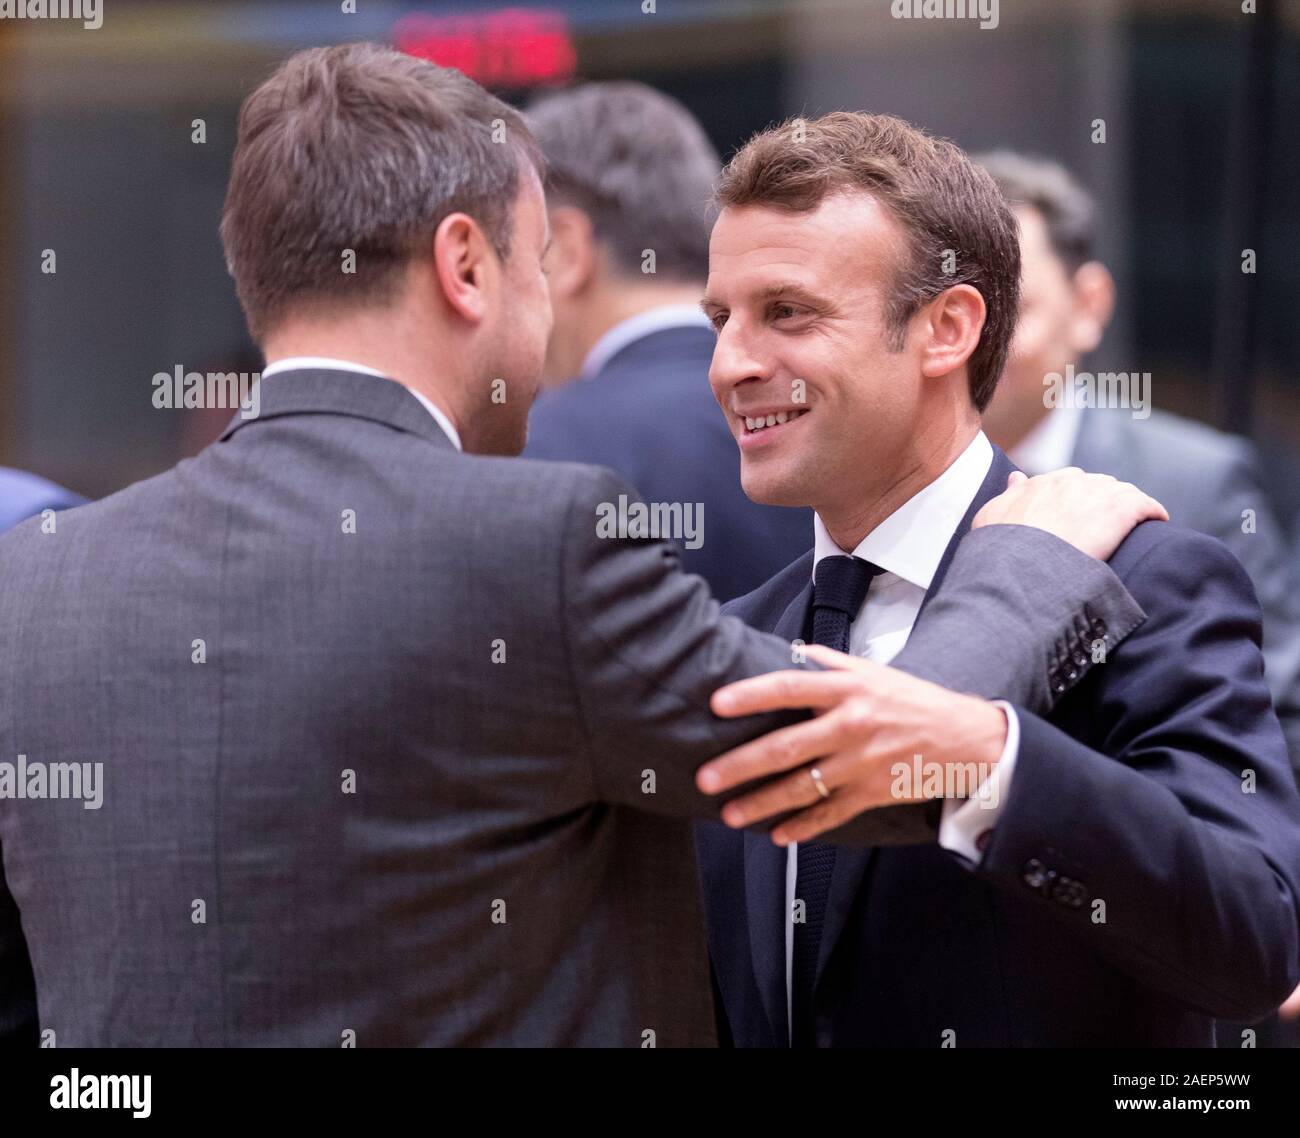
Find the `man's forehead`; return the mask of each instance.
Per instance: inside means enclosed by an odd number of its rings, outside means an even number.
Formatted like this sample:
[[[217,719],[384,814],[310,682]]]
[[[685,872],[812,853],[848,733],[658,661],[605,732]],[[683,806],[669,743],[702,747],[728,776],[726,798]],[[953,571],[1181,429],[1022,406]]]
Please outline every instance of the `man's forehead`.
[[[1046,222],[1041,212],[1033,206],[1017,202],[1013,207],[1013,213],[1016,220],[1020,239],[1022,243],[1029,239],[1045,237],[1047,232]]]
[[[1052,243],[1046,219],[1039,210],[1032,206],[1018,204],[1013,208],[1018,223],[1021,258],[1022,281],[1029,276],[1044,272],[1058,271],[1068,277],[1069,271],[1059,253]]]
[[[710,290],[725,277],[741,276],[759,288],[773,275],[814,285],[819,277],[852,269],[858,277],[877,275],[883,266],[892,265],[904,246],[900,228],[888,211],[869,194],[829,194],[815,209],[799,212],[763,205],[727,206],[719,214],[710,243]]]

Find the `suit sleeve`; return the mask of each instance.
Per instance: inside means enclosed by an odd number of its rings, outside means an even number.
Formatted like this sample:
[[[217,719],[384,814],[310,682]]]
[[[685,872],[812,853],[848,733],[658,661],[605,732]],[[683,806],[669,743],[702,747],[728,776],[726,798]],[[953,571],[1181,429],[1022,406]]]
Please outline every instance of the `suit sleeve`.
[[[1300,981],[1300,804],[1264,679],[1259,646],[1259,611],[1243,569],[1217,541],[1166,526],[1166,535],[1122,576],[1149,617],[1093,675],[1088,711],[1101,737],[1095,750],[1027,711],[1020,714],[1021,738],[1016,771],[1005,809],[975,872],[1064,921],[1137,980],[1207,1014],[1244,1021],[1262,1018]]]
[[[1249,574],[1263,613],[1263,650],[1266,677],[1285,736],[1295,777],[1300,781],[1300,607],[1297,603],[1297,575],[1292,565],[1284,532],[1274,513],[1251,448],[1244,443],[1234,449],[1232,461],[1227,464],[1217,485],[1207,489],[1207,501],[1216,503],[1210,531],[1235,555]]]
[[[712,692],[724,684],[761,673],[798,666],[790,644],[723,614],[701,579],[680,572],[674,544],[603,533],[597,523],[621,501],[639,503],[636,493],[612,474],[602,471],[585,475],[569,507],[562,559],[563,628],[576,699],[600,798],[653,811],[716,818],[723,799],[702,795],[694,786],[694,771],[706,760],[749,739],[805,717],[802,713],[780,713],[728,721],[714,716],[708,705]],[[948,686],[1046,708],[1061,694],[1050,690],[1048,663],[1068,644],[1078,645],[1076,625],[1084,614],[1109,617],[1107,637],[1116,644],[1143,616],[1110,569],[1042,531],[1016,526],[990,526],[964,537],[939,602],[921,620],[927,632],[913,637],[899,662],[905,669]],[[871,845],[924,841],[933,837],[939,820],[931,804],[908,804],[869,812],[835,833],[837,841]]]
[[[970,531],[960,542],[942,588],[924,608],[903,650],[892,660],[895,667],[954,690],[1007,701],[1041,714],[1049,713],[1061,696],[1143,622],[1145,614],[1109,566],[1040,529],[1016,525],[991,525]]]
[[[725,797],[704,795],[695,788],[694,773],[703,762],[747,740],[806,717],[805,713],[786,712],[728,720],[713,715],[708,702],[717,687],[757,674],[799,666],[787,641],[749,628],[736,617],[723,615],[703,579],[680,571],[677,547],[671,542],[608,533],[621,496],[629,507],[640,502],[635,492],[609,471],[585,471],[567,512],[561,571],[561,618],[572,685],[599,799],[653,812],[716,819]]]
[[[991,525],[970,531],[961,540],[942,587],[925,606],[903,650],[893,660],[891,666],[953,690],[999,700],[1045,714],[1145,619],[1145,614],[1110,567],[1040,529],[1016,525]],[[826,840],[842,844],[907,844],[933,841],[939,836],[944,801],[885,806],[862,813],[825,835]]]

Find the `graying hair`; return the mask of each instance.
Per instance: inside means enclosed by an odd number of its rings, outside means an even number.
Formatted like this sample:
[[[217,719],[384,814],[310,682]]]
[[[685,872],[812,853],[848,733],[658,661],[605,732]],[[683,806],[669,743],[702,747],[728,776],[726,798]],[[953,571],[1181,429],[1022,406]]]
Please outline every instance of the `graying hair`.
[[[623,81],[587,84],[541,98],[530,107],[526,116],[548,165],[548,197],[551,202],[575,206],[589,215],[597,238],[609,249],[617,268],[624,273],[640,273],[644,250],[654,250],[656,275],[682,281],[703,280],[708,272],[708,237],[715,211],[711,200],[720,165],[718,153],[695,118],[677,101],[639,82]]]
[[[531,161],[544,178],[544,163],[520,114],[460,73],[376,44],[352,43],[300,52],[286,60],[243,104],[221,228],[226,260],[255,340],[290,309],[305,304],[379,304],[390,300],[407,264],[426,249],[440,221],[455,211],[474,217],[502,259],[509,257],[514,205],[524,164]],[[355,251],[355,273],[342,272],[344,250]]]

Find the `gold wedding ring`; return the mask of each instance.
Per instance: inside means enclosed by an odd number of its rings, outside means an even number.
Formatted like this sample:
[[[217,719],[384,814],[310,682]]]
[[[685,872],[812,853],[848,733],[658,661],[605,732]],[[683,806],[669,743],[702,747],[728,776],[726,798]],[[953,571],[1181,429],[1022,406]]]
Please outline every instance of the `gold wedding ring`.
[[[821,798],[826,799],[830,798],[830,791],[825,784],[820,770],[816,767],[811,767],[809,771],[810,776]]]

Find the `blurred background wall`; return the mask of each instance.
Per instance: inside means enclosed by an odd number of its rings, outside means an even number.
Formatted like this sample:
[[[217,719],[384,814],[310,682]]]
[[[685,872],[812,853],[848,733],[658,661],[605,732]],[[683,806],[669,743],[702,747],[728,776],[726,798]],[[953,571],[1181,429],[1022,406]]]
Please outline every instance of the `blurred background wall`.
[[[461,68],[515,102],[535,89],[580,79],[637,78],[677,96],[697,114],[725,156],[758,128],[786,116],[849,108],[894,113],[973,150],[1007,146],[1061,159],[1095,192],[1102,208],[1102,251],[1121,288],[1118,315],[1095,365],[1151,373],[1155,404],[1254,435],[1269,456],[1272,487],[1287,518],[1300,513],[1300,323],[1291,310],[1300,289],[1300,1],[1259,0],[1256,15],[1242,14],[1240,0],[1001,0],[996,29],[969,19],[895,19],[888,0],[562,0],[538,5],[360,0],[356,14],[333,2],[102,0],[103,27],[90,32],[74,21],[0,21],[0,462],[34,470],[96,497],[163,469],[211,440],[225,423],[225,412],[154,410],[150,379],[158,370],[258,370],[220,253],[217,229],[240,100],[280,58],[301,47],[355,39],[382,40]],[[1241,281],[1242,242],[1257,248],[1258,273]],[[42,273],[44,250],[55,250],[57,272]],[[1105,143],[1095,141],[1097,119],[1105,122]],[[207,141],[193,141],[200,118]]]

